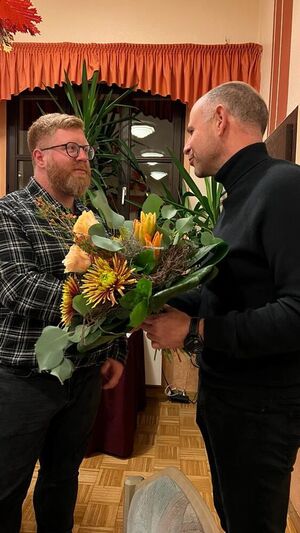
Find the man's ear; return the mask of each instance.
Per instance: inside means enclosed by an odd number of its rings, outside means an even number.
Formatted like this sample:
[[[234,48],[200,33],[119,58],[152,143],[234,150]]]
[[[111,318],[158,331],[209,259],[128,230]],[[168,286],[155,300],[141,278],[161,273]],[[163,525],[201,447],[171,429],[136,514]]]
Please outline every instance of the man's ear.
[[[32,153],[32,155],[33,163],[40,168],[44,168],[46,163],[45,164],[45,159],[44,152],[37,148],[35,148]]]
[[[217,130],[217,134],[219,135],[223,135],[228,124],[228,113],[227,111],[222,104],[220,104],[216,107],[215,114],[215,122]]]

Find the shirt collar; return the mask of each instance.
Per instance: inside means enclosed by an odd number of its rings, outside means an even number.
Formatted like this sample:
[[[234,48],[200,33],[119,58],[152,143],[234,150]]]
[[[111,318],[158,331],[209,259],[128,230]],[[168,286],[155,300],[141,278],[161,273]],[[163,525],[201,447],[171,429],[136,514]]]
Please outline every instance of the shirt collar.
[[[215,181],[222,183],[227,193],[231,190],[234,185],[241,179],[243,175],[262,161],[269,158],[265,143],[259,142],[260,143],[251,144],[240,150],[229,159],[218,171],[214,177]]]

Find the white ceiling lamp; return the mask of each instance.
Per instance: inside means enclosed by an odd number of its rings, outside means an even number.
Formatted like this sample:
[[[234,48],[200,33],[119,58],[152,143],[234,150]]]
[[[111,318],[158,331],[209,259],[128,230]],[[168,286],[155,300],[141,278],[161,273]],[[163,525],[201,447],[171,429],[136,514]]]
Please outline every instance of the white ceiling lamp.
[[[147,162],[146,164],[149,166],[154,166],[158,164],[158,162]]]
[[[152,171],[151,173],[150,171],[150,175],[153,179],[157,180],[160,180],[166,176],[167,176],[167,172],[159,171]]]
[[[164,157],[164,153],[163,152],[153,151],[155,150],[151,151],[147,150],[149,151],[145,151],[141,152],[141,156],[145,158],[159,158]]]
[[[149,123],[134,123],[131,127],[131,135],[137,138],[144,138],[154,133],[155,129],[153,125]]]

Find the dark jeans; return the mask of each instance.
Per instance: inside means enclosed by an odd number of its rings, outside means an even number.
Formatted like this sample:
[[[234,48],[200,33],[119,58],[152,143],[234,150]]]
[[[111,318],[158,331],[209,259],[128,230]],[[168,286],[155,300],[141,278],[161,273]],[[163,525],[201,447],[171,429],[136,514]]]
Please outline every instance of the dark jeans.
[[[300,442],[300,390],[281,391],[256,389],[242,392],[209,388],[203,384],[200,388],[197,413],[197,422],[204,438],[211,471],[215,506],[220,518],[223,529],[228,533],[285,533],[291,474]]]
[[[26,371],[15,374],[10,369],[0,368],[0,533],[19,533],[21,521],[21,507],[29,486],[36,461],[39,459],[40,468],[34,492],[34,504],[38,533],[71,533],[73,524],[73,514],[76,501],[78,485],[78,470],[84,455],[88,440],[98,408],[101,388],[99,367],[82,368],[75,371],[71,378],[61,385],[57,378],[44,374],[34,374]]]

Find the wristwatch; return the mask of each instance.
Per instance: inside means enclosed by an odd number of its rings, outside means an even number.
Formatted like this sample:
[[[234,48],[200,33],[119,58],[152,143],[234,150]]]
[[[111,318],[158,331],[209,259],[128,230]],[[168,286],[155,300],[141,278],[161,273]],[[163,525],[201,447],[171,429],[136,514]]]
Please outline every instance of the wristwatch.
[[[204,341],[202,337],[199,333],[199,326],[200,318],[196,317],[192,317],[190,323],[189,331],[187,335],[184,340],[184,350],[190,353],[198,353],[202,352],[204,345]]]

